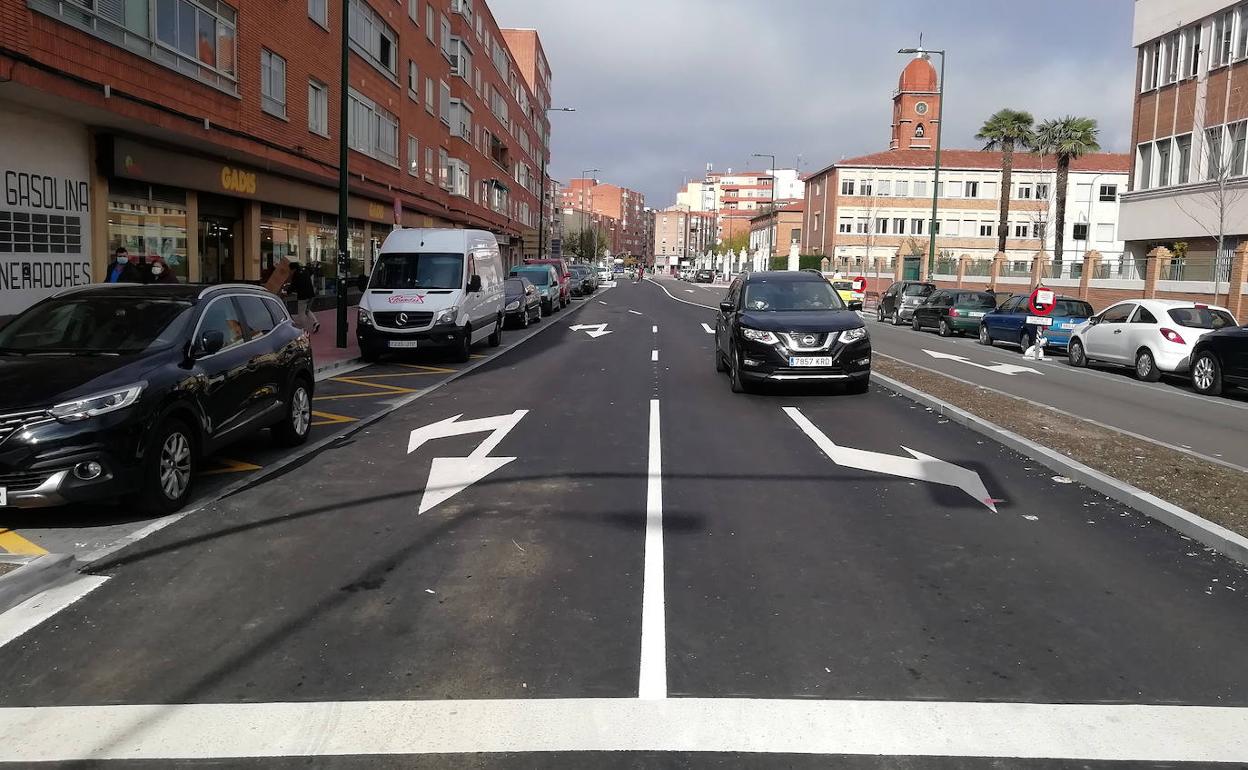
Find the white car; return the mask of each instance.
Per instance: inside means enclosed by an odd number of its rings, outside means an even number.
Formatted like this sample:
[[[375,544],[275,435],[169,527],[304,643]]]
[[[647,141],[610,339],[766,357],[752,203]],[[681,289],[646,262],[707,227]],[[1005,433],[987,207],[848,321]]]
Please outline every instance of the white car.
[[[600,282],[603,283],[613,280],[612,272],[606,268],[599,268],[597,271],[597,275]]]
[[[1070,365],[1078,367],[1084,366],[1090,361],[1099,361],[1133,367],[1137,378],[1149,382],[1156,382],[1163,373],[1183,373],[1189,370],[1191,353],[1198,339],[1211,331],[1237,325],[1234,317],[1223,307],[1178,300],[1140,299],[1120,301],[1079,325],[1071,333],[1068,351]]]

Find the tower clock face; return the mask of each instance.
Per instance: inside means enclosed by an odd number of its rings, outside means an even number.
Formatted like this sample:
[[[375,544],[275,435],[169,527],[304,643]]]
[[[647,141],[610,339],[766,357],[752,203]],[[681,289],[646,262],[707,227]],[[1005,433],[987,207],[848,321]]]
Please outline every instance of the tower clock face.
[[[925,115],[928,111],[928,104],[925,102],[918,102],[915,106],[915,110],[918,115]]]

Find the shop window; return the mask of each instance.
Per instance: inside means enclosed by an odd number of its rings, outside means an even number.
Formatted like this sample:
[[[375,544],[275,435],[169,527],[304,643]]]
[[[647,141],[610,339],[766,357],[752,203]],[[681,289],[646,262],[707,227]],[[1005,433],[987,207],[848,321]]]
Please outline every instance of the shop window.
[[[189,268],[187,260],[187,221],[184,192],[138,184],[126,184],[115,180],[110,186],[117,189],[111,190],[108,205],[108,253],[112,253],[119,247],[124,247],[132,255],[149,258],[157,255],[181,282],[189,281]]]

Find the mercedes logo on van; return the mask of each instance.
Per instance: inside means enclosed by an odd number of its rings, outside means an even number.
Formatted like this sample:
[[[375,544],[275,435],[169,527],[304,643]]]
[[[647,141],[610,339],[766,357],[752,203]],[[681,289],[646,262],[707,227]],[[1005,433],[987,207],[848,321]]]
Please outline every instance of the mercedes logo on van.
[[[401,326],[406,326],[408,322],[408,315],[404,312],[400,312],[397,317],[398,325]]]

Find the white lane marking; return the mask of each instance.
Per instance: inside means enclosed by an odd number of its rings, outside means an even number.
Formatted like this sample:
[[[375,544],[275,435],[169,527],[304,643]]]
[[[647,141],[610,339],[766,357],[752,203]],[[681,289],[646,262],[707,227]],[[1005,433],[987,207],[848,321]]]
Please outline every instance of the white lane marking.
[[[597,302],[600,304],[605,305],[609,304],[603,301],[599,300]]]
[[[630,314],[643,315],[641,312],[629,309],[628,311]]]
[[[488,457],[490,453],[528,412],[524,410],[518,410],[510,414],[459,422],[460,414],[411,431],[407,453],[410,454],[427,442],[434,439],[490,431],[489,435],[466,457],[439,457],[432,460],[430,472],[418,509],[418,515],[425,513],[484,477],[515,460],[517,457]]]
[[[996,363],[989,365],[978,363],[963,356],[925,349],[921,350],[932,358],[955,361],[986,370],[1011,376],[1026,372],[1043,376],[1042,372],[1029,367],[1005,363]]]
[[[688,293],[696,293],[695,290],[691,289],[686,289],[684,290]]]
[[[595,339],[613,333],[606,330],[607,323],[599,324],[579,324],[574,326],[570,326],[569,329],[575,331],[586,331],[588,336]]]
[[[658,329],[657,325],[653,326],[652,327],[652,333],[656,333],[657,335]]]
[[[959,488],[996,514],[995,499],[990,496],[979,474],[971,470],[902,446],[903,450],[910,454],[910,458],[840,446],[834,443],[795,407],[783,407],[783,410],[816,445],[826,455],[837,465]]]
[[[652,359],[651,357],[652,362],[657,362],[659,358],[659,353],[657,349],[653,350],[652,351]]]
[[[1242,762],[1248,759],[1248,708],[1164,705],[842,700],[683,699],[531,699],[372,701],[28,707],[0,709],[0,761],[17,763],[122,760],[224,759],[258,757],[618,751],[974,757],[1162,762]]]
[[[74,603],[107,581],[107,577],[102,576],[82,575],[67,583],[49,589],[29,598],[0,615],[0,646],[7,644]],[[0,736],[4,736],[4,730],[0,728]]]
[[[669,298],[682,303],[717,311],[719,307],[705,305],[674,296],[667,288],[660,283],[652,279],[646,279],[651,283],[661,289]]]
[[[659,400],[650,400],[647,482],[647,505],[644,550],[642,625],[638,698],[645,700],[667,699],[665,623],[663,525],[662,518],[662,463]]]
[[[708,334],[714,334],[715,330],[707,323],[702,323],[701,325],[704,331]]]

